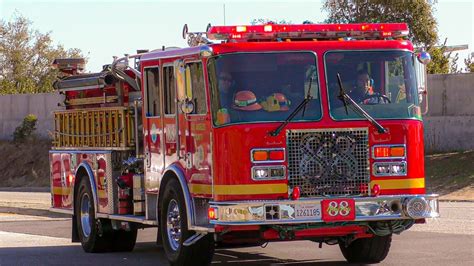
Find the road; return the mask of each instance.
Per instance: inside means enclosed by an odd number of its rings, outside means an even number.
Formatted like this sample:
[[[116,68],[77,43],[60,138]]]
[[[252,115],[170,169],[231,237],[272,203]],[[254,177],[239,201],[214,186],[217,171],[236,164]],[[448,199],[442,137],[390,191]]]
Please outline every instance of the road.
[[[134,251],[129,253],[85,254],[79,244],[70,242],[71,227],[69,218],[54,218],[42,216],[8,214],[0,213],[0,265],[57,265],[61,264],[82,265],[100,264],[105,265],[138,265],[167,265],[163,250],[155,245],[156,229],[147,229],[139,231],[138,242]],[[416,225],[408,231],[394,237],[391,250],[383,265],[474,265],[474,203],[441,203],[440,207],[443,217],[428,222],[428,224]],[[234,249],[223,249],[217,250],[212,265],[276,265],[347,265],[337,246],[331,246],[323,245],[323,249],[318,249],[318,244],[308,241],[270,243],[266,248],[257,247]]]

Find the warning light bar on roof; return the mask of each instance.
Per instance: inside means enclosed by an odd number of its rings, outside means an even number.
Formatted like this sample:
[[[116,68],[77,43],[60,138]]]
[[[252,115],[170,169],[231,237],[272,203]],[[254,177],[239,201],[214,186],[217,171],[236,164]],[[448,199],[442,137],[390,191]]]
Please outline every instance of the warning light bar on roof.
[[[298,40],[310,40],[314,39],[321,40],[334,40],[346,38],[357,39],[397,39],[407,37],[409,32],[408,27],[406,23],[378,23],[374,24],[308,24],[296,25],[278,24],[256,25],[226,26],[214,26],[209,29],[206,36],[211,40],[220,40],[236,42],[247,41],[269,41],[281,39]]]

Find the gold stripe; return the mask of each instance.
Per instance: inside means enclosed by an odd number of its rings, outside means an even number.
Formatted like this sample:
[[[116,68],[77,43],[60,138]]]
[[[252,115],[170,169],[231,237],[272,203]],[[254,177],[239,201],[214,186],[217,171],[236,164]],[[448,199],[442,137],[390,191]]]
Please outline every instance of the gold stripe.
[[[410,189],[421,188],[425,188],[425,179],[423,178],[414,178],[416,179],[411,178],[413,179],[405,179],[383,180],[379,180],[371,181],[370,187],[374,186],[372,185],[378,184],[382,190],[385,189]]]
[[[71,191],[71,188],[69,187],[53,187],[53,193],[54,195],[58,195],[65,196],[70,195]]]
[[[71,194],[71,188],[69,187],[53,187],[53,194],[55,195],[59,195],[66,196]],[[108,195],[105,190],[98,190],[98,197],[101,198],[107,198],[108,196]]]
[[[268,194],[275,194],[286,193],[288,192],[288,188],[287,184],[259,184],[255,185],[214,185],[214,195],[245,195]],[[191,193],[196,194],[212,194],[212,185],[196,184],[189,184],[189,188]]]

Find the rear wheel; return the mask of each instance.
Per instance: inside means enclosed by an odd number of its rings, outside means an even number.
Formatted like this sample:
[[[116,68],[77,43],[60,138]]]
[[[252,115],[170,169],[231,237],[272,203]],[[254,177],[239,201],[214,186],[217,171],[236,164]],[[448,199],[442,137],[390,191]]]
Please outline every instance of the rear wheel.
[[[160,225],[163,247],[166,253],[168,259],[171,265],[210,265],[214,252],[214,243],[213,236],[209,234],[205,236],[191,246],[183,246],[185,240],[192,236],[194,232],[188,230],[187,223],[187,218],[184,197],[178,181],[174,179],[167,183],[161,204],[160,211]]]
[[[95,218],[95,207],[91,187],[87,178],[81,178],[75,199],[76,204],[75,214],[79,239],[85,252],[94,253],[107,251],[109,248],[109,238],[100,230],[102,227],[99,220]]]
[[[344,257],[345,257],[348,262],[353,263],[376,263],[380,262],[385,259],[388,254],[391,244],[392,235],[386,236],[375,236],[371,238],[364,238],[355,240],[351,244],[346,247],[345,243],[339,243],[340,248]]]

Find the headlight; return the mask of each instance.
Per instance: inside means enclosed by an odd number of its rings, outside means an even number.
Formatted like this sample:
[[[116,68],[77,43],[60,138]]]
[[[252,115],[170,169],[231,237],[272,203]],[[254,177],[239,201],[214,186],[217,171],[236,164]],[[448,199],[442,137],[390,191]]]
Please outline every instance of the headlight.
[[[382,163],[378,162],[373,164],[373,175],[376,176],[406,176],[407,172],[406,161],[401,161],[403,162],[384,162]]]
[[[257,181],[260,180],[274,180],[285,179],[286,174],[285,173],[285,166],[284,166],[278,165],[280,166],[256,166],[252,168],[252,179]]]

